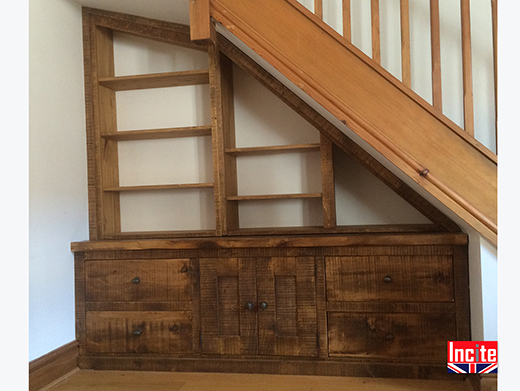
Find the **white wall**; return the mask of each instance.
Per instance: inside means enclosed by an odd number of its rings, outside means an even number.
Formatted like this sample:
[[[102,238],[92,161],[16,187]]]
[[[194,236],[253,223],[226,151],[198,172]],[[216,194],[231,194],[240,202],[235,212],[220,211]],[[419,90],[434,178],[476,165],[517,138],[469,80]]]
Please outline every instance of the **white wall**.
[[[29,84],[29,340],[29,360],[34,359],[75,339],[73,255],[70,251],[70,242],[88,239],[86,156],[81,19],[80,7],[76,3],[65,0],[30,0],[29,5]]]

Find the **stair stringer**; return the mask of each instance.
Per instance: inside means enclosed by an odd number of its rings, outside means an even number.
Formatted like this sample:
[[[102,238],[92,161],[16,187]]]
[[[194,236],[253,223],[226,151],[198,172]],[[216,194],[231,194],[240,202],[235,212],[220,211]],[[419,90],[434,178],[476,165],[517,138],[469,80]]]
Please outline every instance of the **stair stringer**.
[[[497,180],[496,157],[441,114],[437,114],[405,88],[393,77],[351,45],[341,41],[316,17],[294,0],[267,0],[260,2],[249,0],[238,2],[230,0],[211,0],[211,16],[226,29],[334,116],[347,126],[340,131],[346,133],[348,128],[453,212],[493,243],[497,243]]]

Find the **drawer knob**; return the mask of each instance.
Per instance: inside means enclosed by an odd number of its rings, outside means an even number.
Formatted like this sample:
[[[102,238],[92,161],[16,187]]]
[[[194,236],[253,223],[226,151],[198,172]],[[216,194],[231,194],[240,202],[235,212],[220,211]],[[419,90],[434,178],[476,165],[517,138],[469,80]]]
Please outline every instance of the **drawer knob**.
[[[254,308],[254,304],[250,302],[246,304],[246,308],[248,311],[252,311]]]
[[[135,336],[140,336],[142,333],[142,329],[140,328],[135,329],[132,333]]]
[[[263,310],[267,309],[268,305],[266,302],[262,302],[264,303],[261,303],[260,308]]]
[[[390,341],[394,340],[395,336],[391,333],[387,333],[389,334],[386,334],[386,339]]]
[[[385,283],[390,283],[392,282],[392,278],[391,277],[387,275],[388,276],[385,276],[383,280],[384,280]]]
[[[183,265],[180,271],[180,273],[187,273],[188,271],[188,267],[185,265]]]
[[[180,330],[180,326],[178,324],[174,324],[170,329],[171,332],[178,333]]]
[[[138,277],[133,278],[131,281],[133,284],[139,284],[140,282],[140,278]]]

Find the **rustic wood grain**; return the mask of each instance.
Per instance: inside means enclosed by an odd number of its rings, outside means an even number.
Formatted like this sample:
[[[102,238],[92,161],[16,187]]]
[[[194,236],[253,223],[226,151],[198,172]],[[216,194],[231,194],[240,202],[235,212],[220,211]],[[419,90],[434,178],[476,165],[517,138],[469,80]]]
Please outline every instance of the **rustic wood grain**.
[[[320,133],[320,146],[321,168],[322,192],[323,220],[323,226],[327,229],[335,228],[337,223],[336,220],[336,207],[335,190],[334,167],[333,144],[327,137]]]
[[[114,133],[101,135],[102,138],[107,139],[121,141],[144,140],[188,137],[207,136],[211,136],[211,126],[195,126],[193,127],[165,128],[161,129],[148,129],[140,130],[122,131]]]
[[[145,311],[135,312],[118,311],[114,312],[99,311],[94,312],[87,312],[86,317],[87,334],[86,339],[86,353],[166,353],[170,354],[189,353],[193,352],[192,337],[191,311],[180,312],[168,312],[164,311],[152,312]]]
[[[191,301],[191,280],[189,272],[190,263],[189,259],[171,259],[169,260],[152,260],[148,261],[130,260],[118,261],[114,260],[86,262],[85,267],[85,301],[105,301],[109,302],[118,301]],[[139,282],[134,282],[137,277]]]
[[[171,87],[186,86],[205,84],[209,84],[209,74],[208,70],[189,70],[191,71],[169,72],[152,74],[136,75],[112,77],[103,77],[99,79],[99,84],[102,86],[114,91],[121,91],[147,89]]]
[[[333,312],[328,314],[329,338],[329,352],[331,356],[374,358],[398,358],[402,360],[419,360],[423,362],[441,362],[446,363],[447,357],[446,349],[447,341],[456,339],[456,330],[454,314],[423,313],[419,314],[367,313],[358,314]]]
[[[327,301],[345,301],[345,297],[350,301],[399,301],[412,302],[419,301],[442,302],[450,302],[454,300],[453,283],[453,264],[452,257],[448,255],[440,256],[381,256],[347,257],[326,257],[327,285]]]
[[[467,246],[454,246],[453,262],[454,264],[454,286],[456,310],[457,332],[457,340],[467,341],[471,340],[470,306],[469,287],[469,275],[468,252]]]

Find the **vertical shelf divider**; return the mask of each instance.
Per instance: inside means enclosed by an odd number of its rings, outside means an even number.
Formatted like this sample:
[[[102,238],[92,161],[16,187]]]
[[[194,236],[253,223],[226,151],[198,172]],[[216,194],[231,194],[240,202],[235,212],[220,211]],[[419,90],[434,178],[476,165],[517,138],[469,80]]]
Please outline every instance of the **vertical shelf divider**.
[[[335,189],[333,155],[333,144],[327,137],[320,133],[320,150],[322,181],[322,194],[323,216],[323,222],[324,228],[335,228],[337,224],[336,219]]]
[[[118,152],[118,144],[114,140],[101,140],[101,134],[112,134],[117,132],[116,103],[115,91],[99,85],[99,78],[114,77],[115,73],[114,65],[113,32],[107,28],[94,26],[94,61],[92,61],[94,84],[94,102],[99,101],[94,106],[94,125],[95,139],[99,147],[95,149],[99,152],[97,159],[99,163],[96,176],[100,213],[98,217],[98,236],[102,239],[107,235],[121,232],[120,205],[120,193],[106,193],[101,190],[106,187],[119,186]]]
[[[212,138],[213,148],[214,170],[215,213],[216,221],[216,232],[217,236],[227,235],[228,232],[237,230],[239,226],[238,213],[238,203],[227,201],[227,195],[237,195],[237,178],[236,157],[225,153],[225,148],[236,148],[235,135],[234,106],[233,79],[233,64],[231,60],[220,52],[219,44],[214,40],[209,41],[208,45],[210,90],[211,102]],[[212,36],[217,36],[212,25]]]

